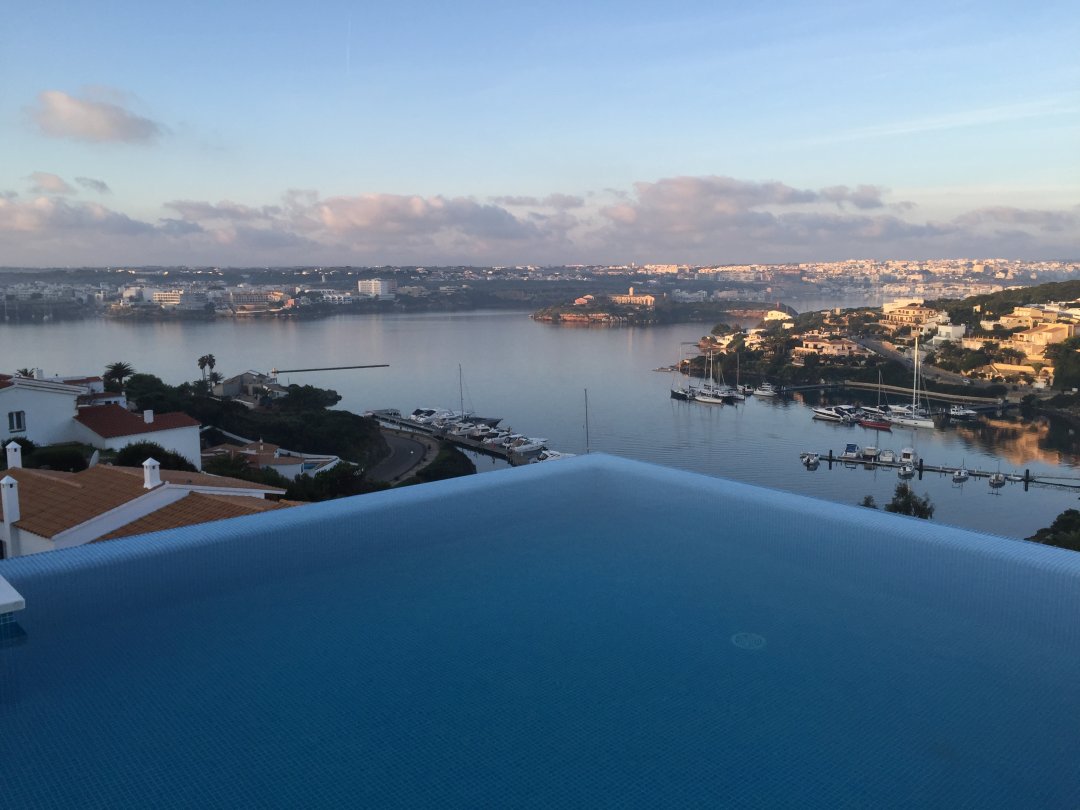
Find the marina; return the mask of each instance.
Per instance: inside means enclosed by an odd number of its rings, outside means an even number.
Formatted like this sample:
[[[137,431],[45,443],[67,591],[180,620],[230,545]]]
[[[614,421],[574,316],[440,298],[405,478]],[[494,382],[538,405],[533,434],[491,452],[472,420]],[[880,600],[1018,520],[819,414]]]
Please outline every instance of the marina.
[[[530,437],[497,427],[501,418],[477,417],[465,412],[442,411],[438,409],[418,409],[406,416],[396,409],[381,409],[365,413],[383,425],[401,431],[431,436],[463,449],[489,456],[515,466],[561,459],[575,455],[552,450],[545,445],[546,439]]]

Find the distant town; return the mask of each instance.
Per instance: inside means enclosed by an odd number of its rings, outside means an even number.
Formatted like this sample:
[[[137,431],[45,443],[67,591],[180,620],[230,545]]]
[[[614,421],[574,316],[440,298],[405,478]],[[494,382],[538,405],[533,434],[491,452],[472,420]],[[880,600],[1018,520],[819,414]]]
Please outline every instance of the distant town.
[[[5,322],[97,317],[144,319],[192,319],[272,317],[317,317],[344,313],[505,308],[541,309],[585,297],[623,295],[632,286],[637,296],[650,296],[672,303],[691,303],[814,299],[883,301],[912,296],[930,300],[989,294],[1009,288],[1080,278],[1080,262],[997,259],[945,259],[920,261],[855,260],[819,263],[695,266],[670,264],[479,267],[362,267],[226,268],[210,267],[34,268],[0,268],[0,301]]]

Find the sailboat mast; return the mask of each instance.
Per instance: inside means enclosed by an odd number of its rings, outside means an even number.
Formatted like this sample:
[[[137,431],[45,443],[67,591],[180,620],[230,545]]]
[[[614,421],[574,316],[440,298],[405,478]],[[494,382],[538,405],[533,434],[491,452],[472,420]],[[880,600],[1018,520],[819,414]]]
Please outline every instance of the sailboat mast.
[[[919,370],[918,335],[916,333],[914,348],[914,364],[913,387],[912,416],[914,417],[917,413],[917,397]]]
[[[585,418],[585,434],[586,454],[589,454],[590,450],[589,429],[588,398],[588,392],[586,387],[584,390]]]
[[[459,362],[459,399],[460,417],[463,421],[465,418],[465,414],[463,402],[463,381],[461,364]]]

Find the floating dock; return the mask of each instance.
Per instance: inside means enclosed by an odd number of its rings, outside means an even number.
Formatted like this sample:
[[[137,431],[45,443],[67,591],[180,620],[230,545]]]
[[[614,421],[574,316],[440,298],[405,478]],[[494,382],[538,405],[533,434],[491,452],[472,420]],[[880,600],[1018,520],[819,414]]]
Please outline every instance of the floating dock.
[[[860,455],[857,457],[843,456],[830,450],[817,454],[820,464],[826,464],[830,470],[835,465],[842,465],[851,468],[862,466],[866,469],[884,468],[898,469],[905,463],[899,461],[889,462]],[[1029,469],[1025,469],[1022,476],[1016,473],[1006,474],[1006,480],[1011,483],[1023,483],[1026,492],[1031,485],[1070,489],[1080,489],[1080,478],[1046,477],[1038,478],[1032,475]],[[988,478],[1001,470],[981,470],[957,466],[946,466],[929,464],[920,458],[914,466],[916,478],[921,481],[925,473],[936,473],[941,475],[950,476],[961,468],[966,470],[970,478]],[[804,458],[810,454],[802,454]]]

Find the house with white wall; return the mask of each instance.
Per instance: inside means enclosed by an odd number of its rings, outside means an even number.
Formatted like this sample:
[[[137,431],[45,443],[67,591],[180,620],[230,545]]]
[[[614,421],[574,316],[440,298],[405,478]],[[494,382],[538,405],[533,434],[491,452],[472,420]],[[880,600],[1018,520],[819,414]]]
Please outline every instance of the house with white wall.
[[[54,444],[76,440],[73,424],[78,397],[88,394],[88,387],[51,380],[0,374],[0,424],[0,437],[4,444],[15,438],[28,439],[39,445]]]
[[[201,469],[199,422],[186,414],[180,412],[156,414],[151,410],[144,411],[141,416],[114,404],[80,409],[74,417],[73,439],[101,449],[120,450],[130,444],[143,441],[153,442],[184,457],[197,468]]]
[[[147,459],[141,469],[98,465],[77,473],[22,468],[20,445],[11,441],[6,448],[8,468],[0,482],[0,547],[5,558],[67,548],[88,543],[235,517],[289,506],[276,500],[285,493],[282,489],[226,477],[198,473],[163,470],[155,459]]]

